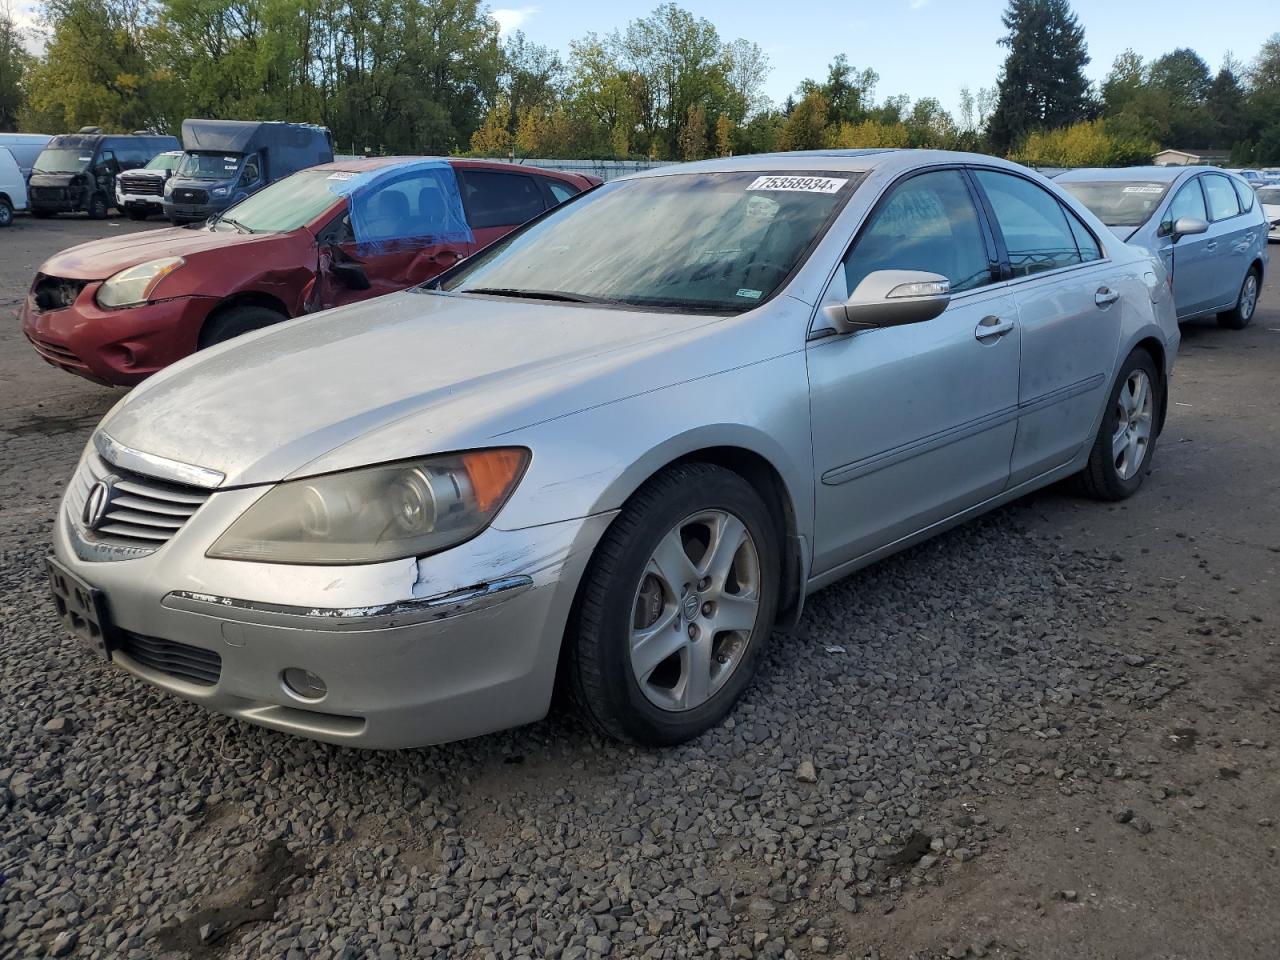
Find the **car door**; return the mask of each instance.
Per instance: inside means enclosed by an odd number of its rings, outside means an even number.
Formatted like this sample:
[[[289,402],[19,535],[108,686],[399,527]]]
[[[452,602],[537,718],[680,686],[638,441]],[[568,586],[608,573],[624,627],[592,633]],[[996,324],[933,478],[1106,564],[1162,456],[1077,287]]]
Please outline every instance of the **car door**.
[[[941,315],[927,322],[840,335],[824,328],[820,312],[807,349],[816,489],[814,573],[824,572],[899,540],[998,494],[1005,487],[1016,426],[1019,336],[1012,296],[998,280],[995,251],[966,174],[958,168],[923,171],[895,184],[877,204],[834,276],[823,303],[841,303],[866,275],[881,269],[925,270],[947,276],[952,282],[952,302]]]
[[[1207,249],[1212,258],[1212,267],[1208,274],[1210,278],[1210,300],[1205,309],[1212,310],[1232,306],[1237,298],[1248,265],[1247,254],[1250,244],[1245,238],[1249,228],[1248,218],[1241,216],[1239,199],[1228,177],[1210,172],[1200,177],[1204,187],[1210,222]]]
[[[1205,311],[1212,305],[1213,297],[1215,260],[1210,248],[1212,241],[1208,233],[1180,237],[1175,244],[1172,237],[1173,226],[1179,218],[1190,218],[1209,222],[1208,210],[1200,179],[1197,175],[1178,187],[1164,211],[1157,231],[1160,255],[1173,280],[1176,310],[1179,319],[1187,319]]]
[[[456,170],[467,218],[474,235],[477,247],[483,247],[505,235],[518,226],[542,213],[549,206],[534,176],[519,173],[463,167]]]
[[[1015,302],[1021,333],[1021,352],[1017,396],[1018,412],[1017,433],[1010,465],[1009,485],[1015,486],[1069,462],[1092,437],[1097,413],[1102,407],[1114,364],[1126,292],[1107,261],[1103,261],[1099,240],[1059,198],[1039,184],[1010,170],[978,169],[974,175],[995,221],[997,242]]]
[[[429,280],[467,256],[476,248],[457,212],[452,170],[436,167],[414,170],[378,183],[353,197],[349,209],[321,232],[317,242],[318,276],[316,309],[325,309],[405,289]]]

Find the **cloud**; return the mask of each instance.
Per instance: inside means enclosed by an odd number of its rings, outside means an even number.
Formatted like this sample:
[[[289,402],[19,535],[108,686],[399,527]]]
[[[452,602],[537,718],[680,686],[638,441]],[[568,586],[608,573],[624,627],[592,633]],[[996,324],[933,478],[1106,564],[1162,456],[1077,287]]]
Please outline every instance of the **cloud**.
[[[517,8],[502,8],[492,10],[490,15],[498,22],[500,34],[505,35],[520,29],[530,17],[540,12],[540,8],[536,6],[525,6]]]

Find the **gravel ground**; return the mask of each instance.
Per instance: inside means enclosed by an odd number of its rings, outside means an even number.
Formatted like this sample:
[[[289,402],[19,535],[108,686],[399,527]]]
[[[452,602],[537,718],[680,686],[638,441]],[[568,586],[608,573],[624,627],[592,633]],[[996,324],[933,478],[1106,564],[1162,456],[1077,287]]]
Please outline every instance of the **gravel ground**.
[[[1,336],[0,382],[10,394],[0,426],[0,955],[154,958],[774,957],[1175,956],[1199,934],[1222,939],[1228,956],[1276,955],[1275,840],[1262,810],[1280,808],[1272,747],[1280,706],[1269,588],[1280,546],[1274,505],[1252,516],[1261,562],[1238,543],[1196,546],[1166,528],[1171,545],[1158,556],[1134,539],[1151,521],[1050,490],[847,579],[813,597],[797,631],[776,637],[763,673],[727,723],[685,747],[649,752],[600,741],[564,711],[527,728],[449,746],[394,753],[353,752],[288,737],[207,713],[94,661],[56,626],[39,570],[57,497],[91,425],[119,395],[41,367],[8,324]],[[1148,910],[1144,871],[1171,875],[1169,850],[1145,861],[1154,840],[1187,841],[1194,812],[1221,804],[1231,834],[1178,855],[1204,857],[1199,880],[1244,871],[1252,891],[1223,906],[1223,928],[1199,931],[1184,909],[1200,895],[1195,882],[1151,903],[1187,925],[1128,940],[1124,897]],[[1280,337],[1258,328],[1231,341],[1264,376],[1274,372]],[[1071,878],[1114,868],[1117,856],[1130,871],[1103,891]],[[1105,850],[1054,852],[1083,822]],[[73,228],[41,241],[36,224],[21,223],[34,263]],[[1160,458],[1187,457],[1177,432],[1196,422],[1176,413]],[[1156,510],[1178,491],[1154,482],[1132,509]],[[1203,582],[1161,576],[1175,549]],[[1225,733],[1209,715],[1226,705],[1242,708]],[[1220,389],[1208,359],[1192,375]],[[1275,440],[1261,463],[1274,479]],[[1259,324],[1280,327],[1275,307]]]

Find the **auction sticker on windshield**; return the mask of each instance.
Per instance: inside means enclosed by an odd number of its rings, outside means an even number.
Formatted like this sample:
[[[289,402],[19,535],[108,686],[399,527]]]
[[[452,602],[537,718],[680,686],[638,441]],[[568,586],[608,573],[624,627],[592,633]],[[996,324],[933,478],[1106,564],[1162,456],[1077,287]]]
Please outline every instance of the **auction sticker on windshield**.
[[[760,176],[747,187],[747,191],[776,191],[811,192],[827,194],[836,193],[849,181],[845,178],[787,176]]]

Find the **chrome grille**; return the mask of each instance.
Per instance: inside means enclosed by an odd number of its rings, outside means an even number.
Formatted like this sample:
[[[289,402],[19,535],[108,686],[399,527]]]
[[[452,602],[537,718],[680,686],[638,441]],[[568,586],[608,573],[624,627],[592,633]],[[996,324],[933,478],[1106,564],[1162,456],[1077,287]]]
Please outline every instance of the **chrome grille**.
[[[92,451],[87,454],[68,491],[67,504],[72,520],[84,537],[97,542],[153,550],[167,542],[207,500],[211,491],[195,487],[160,480],[112,465]],[[93,529],[86,529],[83,516],[90,490],[100,481],[108,481],[111,491],[104,513]]]
[[[140,176],[122,176],[120,180],[122,192],[132,195],[149,195],[160,196],[163,190],[164,180],[160,177]]]
[[[157,671],[190,683],[206,686],[216,685],[220,677],[221,657],[217,652],[177,642],[121,631],[121,636],[115,648],[142,667]]]

